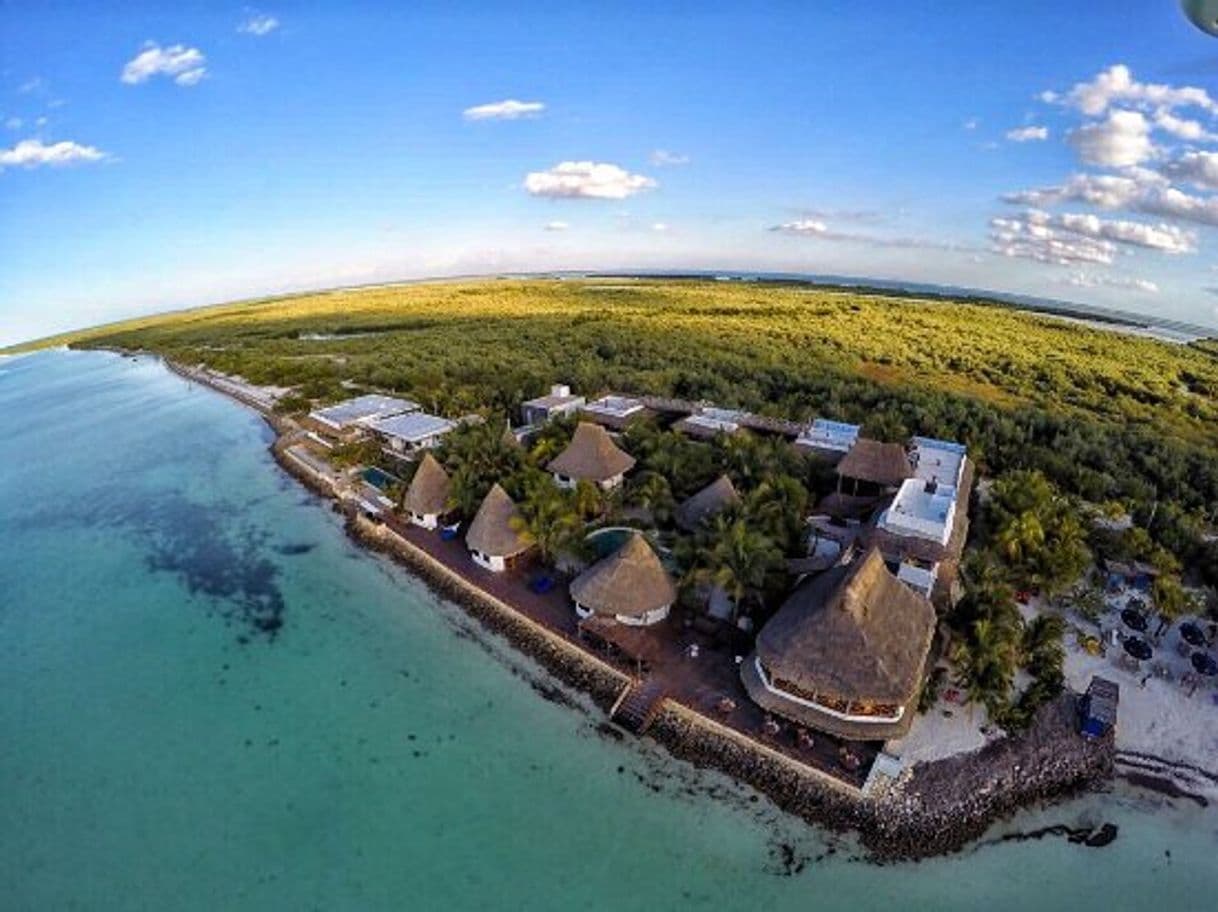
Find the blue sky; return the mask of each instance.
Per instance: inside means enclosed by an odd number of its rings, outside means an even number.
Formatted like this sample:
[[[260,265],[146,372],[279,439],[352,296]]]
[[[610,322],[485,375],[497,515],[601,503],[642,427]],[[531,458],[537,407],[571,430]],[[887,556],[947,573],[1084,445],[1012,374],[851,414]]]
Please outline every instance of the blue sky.
[[[1024,1],[1015,10],[982,3],[692,3],[527,5],[363,3],[244,5],[6,3],[0,7],[0,344],[134,314],[267,293],[433,275],[555,268],[727,268],[818,272],[949,283],[1079,300],[1218,326],[1218,41],[1191,27],[1172,2],[1111,2],[1092,13],[1086,4]]]

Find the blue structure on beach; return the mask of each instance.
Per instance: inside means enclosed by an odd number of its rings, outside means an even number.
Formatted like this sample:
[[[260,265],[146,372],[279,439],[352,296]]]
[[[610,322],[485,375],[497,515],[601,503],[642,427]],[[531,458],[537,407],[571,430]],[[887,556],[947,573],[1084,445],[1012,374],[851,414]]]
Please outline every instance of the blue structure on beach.
[[[1086,693],[1080,700],[1080,732],[1085,738],[1101,738],[1107,736],[1116,726],[1119,697],[1119,685],[1106,678],[1095,676],[1091,680]]]

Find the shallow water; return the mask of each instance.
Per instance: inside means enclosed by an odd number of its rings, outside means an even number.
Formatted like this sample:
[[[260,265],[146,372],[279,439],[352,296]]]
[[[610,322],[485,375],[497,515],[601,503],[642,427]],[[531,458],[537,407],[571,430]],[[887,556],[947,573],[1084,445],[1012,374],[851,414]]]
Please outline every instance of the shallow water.
[[[608,738],[578,702],[543,699],[544,678],[398,569],[353,547],[333,512],[282,473],[265,452],[270,433],[253,413],[169,373],[155,361],[52,351],[0,364],[0,788],[0,909],[31,909],[851,909],[1206,909],[1218,888],[1218,815],[1131,792],[1095,797],[1019,818],[1001,832],[1113,820],[1121,827],[1117,841],[1103,850],[1074,846],[1056,838],[980,846],[948,860],[880,867],[858,861],[851,843],[806,826],[721,777],[695,771],[643,743]]]

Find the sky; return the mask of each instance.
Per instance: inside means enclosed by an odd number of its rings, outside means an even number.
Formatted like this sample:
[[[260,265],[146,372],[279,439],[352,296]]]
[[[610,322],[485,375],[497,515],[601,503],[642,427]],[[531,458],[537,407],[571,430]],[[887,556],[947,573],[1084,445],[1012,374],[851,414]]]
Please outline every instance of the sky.
[[[60,3],[0,1],[0,345],[142,313],[288,291],[443,275],[562,269],[686,269],[788,271],[950,284],[1091,303],[1218,328],[1218,40],[1191,26],[1172,0],[916,4],[895,2],[525,4],[403,3]]]

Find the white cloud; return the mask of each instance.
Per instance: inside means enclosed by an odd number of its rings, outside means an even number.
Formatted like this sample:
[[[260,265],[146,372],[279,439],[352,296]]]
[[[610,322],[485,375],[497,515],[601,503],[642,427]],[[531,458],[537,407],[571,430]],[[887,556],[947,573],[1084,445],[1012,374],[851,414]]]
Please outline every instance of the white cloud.
[[[1002,200],[1009,203],[1038,206],[1054,205],[1064,202],[1080,202],[1106,209],[1124,209],[1162,217],[1194,222],[1218,227],[1218,195],[1203,196],[1188,194],[1172,186],[1162,174],[1145,169],[1129,169],[1122,175],[1075,174],[1062,185],[1022,191],[1005,195]]]
[[[1218,133],[1209,132],[1199,121],[1185,118],[1178,118],[1166,110],[1160,110],[1155,113],[1154,122],[1155,127],[1180,139],[1190,142],[1213,142],[1218,141]]]
[[[142,83],[157,75],[171,77],[176,84],[183,86],[197,85],[206,75],[206,59],[201,51],[178,44],[163,48],[154,42],[148,42],[142,51],[124,65],[120,78],[123,83],[133,85]]]
[[[1084,288],[1094,288],[1107,287],[1131,290],[1147,293],[1156,294],[1160,291],[1157,284],[1149,280],[1131,277],[1118,276],[1110,274],[1078,271],[1061,280],[1063,284]]]
[[[656,149],[651,153],[650,158],[651,164],[658,167],[671,166],[681,166],[689,164],[692,159],[687,155],[676,153],[663,149]]]
[[[257,13],[251,15],[237,27],[238,32],[261,37],[269,34],[279,27],[279,20],[273,15]]]
[[[1012,129],[1006,133],[1006,138],[1011,141],[1020,143],[1034,141],[1043,141],[1048,139],[1049,135],[1049,129],[1044,126],[1031,125],[1020,128]]]
[[[1157,108],[1170,110],[1179,107],[1196,107],[1218,116],[1218,104],[1205,89],[1197,87],[1174,87],[1163,84],[1138,83],[1127,66],[1119,64],[1108,68],[1088,82],[1079,83],[1063,96],[1053,92],[1042,93],[1041,99],[1046,102],[1063,104],[1074,108],[1089,116],[1099,116],[1113,104],[1120,103],[1145,109]]]
[[[978,118],[970,118],[962,123],[962,129],[969,131],[975,131],[978,127],[980,122]]]
[[[818,237],[828,235],[829,229],[825,222],[815,219],[805,218],[781,224],[773,227],[772,231],[793,235]]]
[[[19,117],[9,117],[4,122],[5,128],[11,130],[19,130],[23,125],[23,120]]]
[[[544,227],[544,231],[556,232],[560,232],[568,230],[570,226],[566,221],[549,221]]]
[[[1004,256],[1029,259],[1045,263],[1067,266],[1085,264],[1111,265],[1118,249],[1113,242],[1078,236],[1074,232],[1058,230],[1045,223],[1034,213],[1024,217],[994,218],[990,221],[991,251]]]
[[[1196,251],[1196,235],[1173,225],[1162,223],[1153,225],[1125,220],[1106,220],[1092,214],[1066,213],[1050,216],[1046,213],[1047,217],[1043,223],[1056,226],[1090,238],[1103,239],[1173,254],[1192,253]]]
[[[525,102],[512,99],[507,99],[502,101],[473,106],[463,110],[463,118],[470,121],[491,120],[513,120],[537,116],[545,110],[546,105],[541,102],[533,101]]]
[[[40,91],[45,87],[45,81],[40,77],[32,77],[18,86],[17,92],[21,94],[28,94]]]
[[[1218,189],[1218,152],[1197,151],[1195,152],[1186,152],[1163,167],[1163,173],[1174,179],[1188,181],[1200,187]]]
[[[830,229],[825,221],[815,218],[803,218],[773,226],[769,230],[773,232],[794,236],[840,242],[855,243],[875,247],[898,249],[929,249],[960,252],[970,249],[959,245],[927,238],[876,235],[850,232],[843,232]]]
[[[1139,164],[1152,156],[1156,150],[1150,139],[1150,124],[1140,111],[1112,110],[1105,121],[1088,123],[1072,131],[1069,135],[1069,140],[1085,163],[1106,167],[1125,167]]]
[[[7,167],[35,168],[42,166],[59,167],[103,160],[107,155],[95,147],[68,141],[62,141],[47,145],[37,138],[19,141],[13,148],[0,149],[0,169]]]
[[[614,164],[585,161],[564,161],[545,171],[531,172],[526,175],[523,185],[527,192],[533,195],[555,198],[623,199],[659,185],[655,180],[647,176],[631,173]]]
[[[656,222],[651,227],[651,231],[659,233],[665,233],[669,231],[669,224],[661,222]]]

